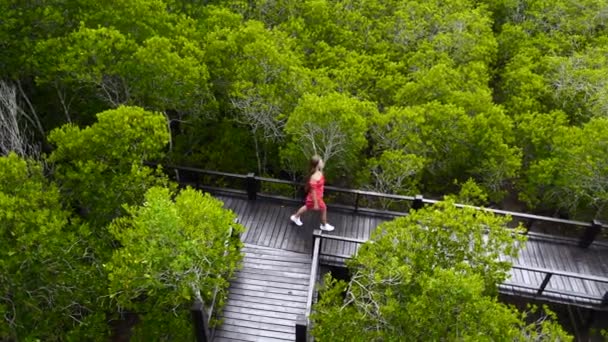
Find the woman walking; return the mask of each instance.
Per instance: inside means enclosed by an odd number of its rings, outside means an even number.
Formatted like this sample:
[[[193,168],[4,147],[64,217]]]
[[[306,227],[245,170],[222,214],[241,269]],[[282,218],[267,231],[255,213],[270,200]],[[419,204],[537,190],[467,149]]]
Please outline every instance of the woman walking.
[[[321,222],[320,229],[326,231],[333,231],[334,227],[327,222],[327,208],[323,200],[323,196],[325,180],[322,170],[324,166],[323,161],[317,154],[310,159],[310,171],[307,180],[306,188],[308,193],[306,199],[305,204],[293,215],[289,218],[298,226],[302,226],[303,224],[299,217],[308,210],[315,210],[321,212]]]

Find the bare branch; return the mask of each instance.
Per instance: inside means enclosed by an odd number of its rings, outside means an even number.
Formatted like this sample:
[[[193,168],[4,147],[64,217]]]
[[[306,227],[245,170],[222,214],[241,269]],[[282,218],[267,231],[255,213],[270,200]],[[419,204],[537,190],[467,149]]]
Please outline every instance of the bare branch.
[[[10,85],[3,81],[0,81],[0,154],[5,155],[12,151],[21,156],[28,156],[37,157],[39,154],[39,147],[31,143],[31,138],[28,133],[27,127],[23,119],[24,119],[39,130],[44,136],[44,131],[34,111],[30,116],[19,106],[18,101],[17,89],[14,85]],[[33,110],[31,103],[19,85],[21,95]]]

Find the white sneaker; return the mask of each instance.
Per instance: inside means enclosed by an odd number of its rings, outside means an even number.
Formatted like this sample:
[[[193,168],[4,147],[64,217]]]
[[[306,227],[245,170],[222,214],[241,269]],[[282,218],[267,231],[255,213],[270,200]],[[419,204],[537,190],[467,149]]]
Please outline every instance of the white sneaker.
[[[330,223],[320,224],[320,229],[324,231],[333,231],[335,227],[329,224]]]
[[[296,215],[291,215],[293,216],[290,216],[291,221],[298,226],[302,226],[303,224],[299,217],[294,216]]]

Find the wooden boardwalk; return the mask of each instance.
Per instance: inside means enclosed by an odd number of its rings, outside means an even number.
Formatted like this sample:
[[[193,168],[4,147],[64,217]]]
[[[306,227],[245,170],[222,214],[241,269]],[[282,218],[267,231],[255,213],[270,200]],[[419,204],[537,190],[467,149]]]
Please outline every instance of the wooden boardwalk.
[[[243,268],[238,272],[229,290],[229,298],[223,313],[223,323],[214,333],[214,341],[294,341],[296,318],[305,313],[311,266],[311,260],[310,255],[273,248],[263,247],[246,244],[244,250],[245,255]]]
[[[531,233],[518,258],[513,260],[514,268],[511,272],[511,277],[500,288],[501,292],[524,296],[536,297],[536,291],[545,278],[547,272],[562,272],[567,275],[596,277],[600,280],[605,280],[608,273],[608,245],[597,241],[587,248],[579,248],[576,240],[562,239],[557,240],[546,235]],[[244,242],[253,245],[285,250],[310,255],[312,250],[312,232],[319,227],[319,218],[317,213],[308,213],[303,216],[304,227],[297,227],[289,222],[289,217],[297,208],[298,204],[281,202],[274,200],[263,200],[251,201],[235,196],[217,196],[225,202],[225,206],[233,210],[247,229],[241,238]],[[597,309],[599,305],[597,298],[603,296],[608,290],[607,282],[576,279],[565,275],[554,274],[547,283],[542,298],[550,301],[572,303]],[[336,210],[329,210],[328,219],[337,229],[328,234],[367,240],[377,225],[391,218]],[[342,265],[345,258],[352,256],[360,246],[356,243],[325,239],[322,245],[321,254],[341,255],[341,258],[325,256],[321,258],[324,263]],[[596,299],[577,298],[575,302],[566,293],[575,293]],[[537,269],[535,271],[517,269],[519,266]]]

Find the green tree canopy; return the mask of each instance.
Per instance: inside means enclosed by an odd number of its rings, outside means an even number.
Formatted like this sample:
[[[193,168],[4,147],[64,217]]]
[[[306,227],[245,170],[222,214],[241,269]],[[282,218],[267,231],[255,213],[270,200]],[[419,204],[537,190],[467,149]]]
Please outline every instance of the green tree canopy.
[[[289,162],[289,157],[293,155],[296,161],[295,165],[305,165],[305,161],[315,154],[320,155],[327,163],[329,170],[344,176],[350,171],[357,170],[360,154],[367,144],[365,136],[368,129],[368,121],[378,113],[373,103],[358,100],[343,94],[332,93],[322,96],[309,94],[303,96],[294,111],[289,117],[285,129],[290,139],[284,151],[284,158]]]
[[[229,282],[241,259],[240,248],[242,244],[238,236],[245,228],[234,222],[235,214],[224,209],[221,201],[189,188],[173,195],[167,188],[153,187],[146,192],[143,205],[128,207],[126,216],[114,220],[108,229],[122,246],[113,252],[112,258],[104,267],[108,271],[110,298],[114,299],[120,308],[138,313],[141,321],[136,327],[134,339],[143,341],[153,340],[185,340],[193,337],[189,309],[194,298],[201,298],[209,305],[215,302],[215,309],[220,311],[226,301]]]
[[[81,325],[99,326],[91,323],[104,319],[103,314],[95,312],[97,295],[104,290],[101,283],[96,281],[102,274],[89,266],[91,256],[84,237],[90,234],[87,225],[80,222],[62,207],[60,189],[44,177],[42,167],[39,162],[23,159],[14,154],[0,157],[0,254],[0,339],[15,340],[59,340],[59,336],[68,336]],[[108,329],[106,325],[105,330],[101,328],[100,334],[105,335]]]
[[[526,326],[520,313],[498,302],[495,296],[498,283],[504,281],[511,264],[505,260],[517,255],[520,243],[525,239],[505,227],[509,219],[469,208],[457,209],[451,201],[444,201],[379,226],[370,241],[362,246],[348,265],[352,275],[350,282],[336,281],[328,274],[312,316],[313,334],[318,341],[450,340],[534,340],[535,325]],[[541,326],[542,332],[550,334],[548,339],[571,340],[555,323]]]

